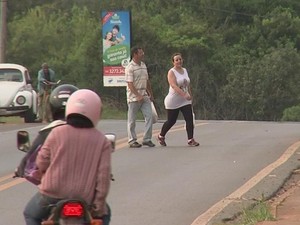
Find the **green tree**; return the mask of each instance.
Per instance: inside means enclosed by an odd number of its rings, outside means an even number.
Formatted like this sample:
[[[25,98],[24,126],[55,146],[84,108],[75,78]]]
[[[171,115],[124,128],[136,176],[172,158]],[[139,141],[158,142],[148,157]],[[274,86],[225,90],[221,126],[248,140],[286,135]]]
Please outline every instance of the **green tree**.
[[[80,87],[90,87],[94,89],[98,89],[100,85],[92,86],[101,82],[100,75],[102,62],[100,58],[100,30],[99,21],[92,17],[87,8],[82,9],[78,7],[74,6],[69,13],[65,13],[60,10],[57,10],[51,5],[41,7],[37,7],[29,11],[26,16],[19,19],[14,20],[10,24],[9,28],[10,42],[8,57],[11,61],[25,65],[34,72],[38,71],[42,62],[47,61],[53,69],[57,71],[58,78],[62,79],[65,82],[69,82]]]
[[[155,95],[156,105],[160,114],[164,112],[163,100],[168,90],[166,78],[167,71],[172,65],[170,59],[171,53],[182,52],[184,59],[184,65],[187,69],[191,78],[194,97],[193,103],[197,118],[210,119],[280,120],[284,109],[299,104],[299,62],[299,21],[300,3],[296,0],[281,1],[277,0],[235,0],[231,1],[221,0],[189,0],[151,1],[141,0],[137,5],[136,1],[106,0],[102,1],[82,0],[51,0],[37,1],[27,0],[21,1],[9,0],[9,33],[7,55],[8,60],[28,66],[32,74],[36,74],[42,62],[46,61],[57,71],[58,77],[77,86],[90,88],[117,102],[126,104],[125,97],[125,88],[104,88],[102,83],[101,36],[100,10],[112,11],[117,10],[130,10],[132,14],[132,44],[144,47],[147,62]]]

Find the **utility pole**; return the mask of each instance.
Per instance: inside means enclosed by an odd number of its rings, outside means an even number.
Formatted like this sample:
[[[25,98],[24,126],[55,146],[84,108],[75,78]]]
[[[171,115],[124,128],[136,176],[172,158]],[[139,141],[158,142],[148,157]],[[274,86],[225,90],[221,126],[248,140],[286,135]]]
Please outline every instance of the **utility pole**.
[[[6,43],[7,25],[7,0],[0,0],[0,63],[4,63],[5,61],[5,53],[6,47],[5,49]]]

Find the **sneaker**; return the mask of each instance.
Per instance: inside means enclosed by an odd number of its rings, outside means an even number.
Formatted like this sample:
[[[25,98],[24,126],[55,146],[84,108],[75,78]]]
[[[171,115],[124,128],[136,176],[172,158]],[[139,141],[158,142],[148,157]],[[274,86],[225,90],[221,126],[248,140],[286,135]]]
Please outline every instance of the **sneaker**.
[[[132,148],[138,148],[142,147],[142,145],[135,141],[136,142],[129,143],[129,147]]]
[[[157,139],[161,146],[167,146],[166,142],[165,141],[165,137],[164,137],[160,135],[159,136],[158,134]]]
[[[153,147],[156,145],[151,141],[144,141],[142,144],[149,147]]]
[[[188,140],[188,145],[193,147],[201,145],[197,142],[192,138],[193,139]]]

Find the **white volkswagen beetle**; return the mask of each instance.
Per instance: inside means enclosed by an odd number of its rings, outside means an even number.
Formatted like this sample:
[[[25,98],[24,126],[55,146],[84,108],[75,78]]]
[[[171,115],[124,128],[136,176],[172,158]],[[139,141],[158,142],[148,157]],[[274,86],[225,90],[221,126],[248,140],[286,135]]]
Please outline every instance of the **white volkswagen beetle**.
[[[37,92],[33,89],[32,84],[28,70],[23,66],[17,64],[1,63],[0,64],[0,116],[19,116],[23,117],[26,123],[34,122],[36,118],[37,112]]]

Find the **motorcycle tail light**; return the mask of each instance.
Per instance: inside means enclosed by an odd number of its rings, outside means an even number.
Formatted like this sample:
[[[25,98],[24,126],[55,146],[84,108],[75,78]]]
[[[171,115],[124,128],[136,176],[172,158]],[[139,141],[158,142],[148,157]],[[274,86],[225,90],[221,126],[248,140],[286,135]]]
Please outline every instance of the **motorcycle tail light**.
[[[84,215],[84,211],[83,206],[79,203],[75,203],[71,202],[73,203],[67,203],[63,206],[62,211],[62,216],[67,217],[82,217]]]

